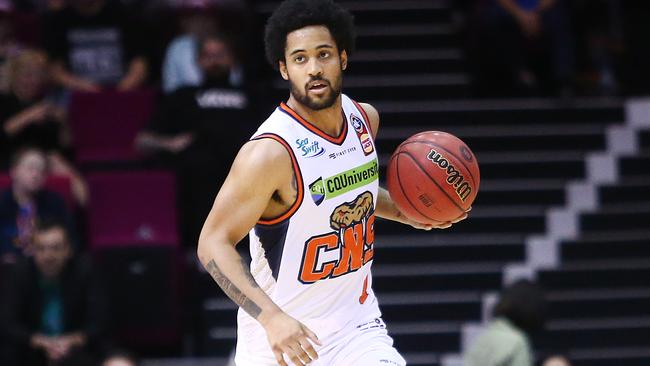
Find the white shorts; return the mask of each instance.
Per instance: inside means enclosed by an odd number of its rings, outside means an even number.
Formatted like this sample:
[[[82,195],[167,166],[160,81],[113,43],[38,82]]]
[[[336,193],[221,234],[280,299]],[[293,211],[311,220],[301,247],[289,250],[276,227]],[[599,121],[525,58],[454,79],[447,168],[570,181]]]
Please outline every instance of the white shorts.
[[[319,358],[308,366],[405,366],[406,362],[394,347],[392,338],[388,335],[385,324],[381,319],[377,318],[342,330],[326,339],[322,339],[323,346],[319,347],[315,346]],[[234,363],[238,366],[278,366],[273,354],[267,356],[250,354],[246,348],[244,342],[238,342]],[[291,366],[291,362],[286,362]]]

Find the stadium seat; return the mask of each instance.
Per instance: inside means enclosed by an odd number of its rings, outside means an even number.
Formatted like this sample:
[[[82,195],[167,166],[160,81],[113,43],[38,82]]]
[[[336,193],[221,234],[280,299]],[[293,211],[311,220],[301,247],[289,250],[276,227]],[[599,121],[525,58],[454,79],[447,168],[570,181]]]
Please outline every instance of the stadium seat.
[[[75,206],[74,198],[72,192],[71,182],[69,178],[65,176],[60,176],[50,175],[46,183],[45,188],[58,194],[63,198],[67,206],[71,210],[73,210]],[[11,186],[11,179],[9,175],[5,173],[0,173],[0,191],[7,189]]]
[[[78,162],[85,165],[92,163],[103,163],[126,162],[137,160],[138,156],[134,148],[134,138],[149,119],[153,106],[154,92],[147,89],[127,92],[106,91],[99,93],[73,93],[70,101],[69,116]]]
[[[105,247],[128,246],[162,246],[177,247],[179,242],[177,228],[175,178],[171,173],[159,171],[127,171],[123,172],[100,172],[88,174],[88,181],[90,190],[89,223],[89,237],[91,249],[100,249]]]

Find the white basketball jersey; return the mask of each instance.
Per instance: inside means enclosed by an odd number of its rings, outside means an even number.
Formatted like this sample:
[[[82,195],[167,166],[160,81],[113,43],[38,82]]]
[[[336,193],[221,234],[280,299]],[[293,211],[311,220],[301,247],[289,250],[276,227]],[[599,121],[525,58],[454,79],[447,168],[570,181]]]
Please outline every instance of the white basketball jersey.
[[[342,95],[343,127],[339,137],[329,136],[305,120],[283,102],[259,128],[252,139],[271,138],[281,143],[290,153],[297,181],[298,196],[294,205],[281,217],[261,221],[250,231],[251,273],[260,286],[280,308],[310,328],[323,340],[352,322],[381,316],[372,288],[371,266],[373,257],[375,210],[377,200],[379,167],[370,125],[363,109],[347,96]],[[240,309],[238,316],[238,342],[247,342],[246,349],[270,352],[265,332],[258,322]],[[261,344],[248,344],[252,341]]]

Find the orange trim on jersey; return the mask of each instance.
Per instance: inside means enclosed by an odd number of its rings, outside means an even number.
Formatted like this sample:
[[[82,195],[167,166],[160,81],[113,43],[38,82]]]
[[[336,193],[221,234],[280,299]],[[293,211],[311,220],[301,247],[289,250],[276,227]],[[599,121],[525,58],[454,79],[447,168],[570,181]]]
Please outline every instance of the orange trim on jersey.
[[[367,125],[370,132],[373,137],[373,140],[376,136],[374,134],[370,119],[369,119],[367,114],[363,108],[360,104],[353,100],[352,101],[357,108],[361,113]]]
[[[303,182],[301,172],[296,158],[289,144],[279,136],[271,133],[266,133],[255,137],[251,140],[257,140],[265,138],[270,138],[282,144],[289,153],[292,161],[292,164],[297,183],[298,193],[296,200],[288,210],[283,214],[277,217],[270,219],[259,219],[257,223],[263,225],[274,225],[286,220],[292,216],[295,213],[302,203],[304,196]]]
[[[280,109],[289,115],[304,127],[315,134],[335,144],[340,145],[344,142],[346,137],[348,128],[347,127],[348,124],[345,118],[344,119],[343,128],[340,133],[338,137],[333,137],[324,132],[314,125],[303,118],[295,111],[283,102],[280,105]]]

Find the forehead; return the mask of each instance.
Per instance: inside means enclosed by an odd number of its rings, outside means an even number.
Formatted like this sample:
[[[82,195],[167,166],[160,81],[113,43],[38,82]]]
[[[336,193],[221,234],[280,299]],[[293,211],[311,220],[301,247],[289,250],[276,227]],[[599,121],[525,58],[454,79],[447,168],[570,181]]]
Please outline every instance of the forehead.
[[[37,152],[31,151],[32,152],[27,152],[21,157],[20,158],[17,165],[20,166],[30,166],[35,164],[44,165],[45,163],[45,159],[41,154]]]
[[[309,26],[298,29],[287,34],[286,45],[285,51],[289,53],[299,49],[306,50],[315,49],[323,45],[328,45],[336,48],[336,43],[327,27],[318,25],[313,26]]]
[[[34,238],[36,244],[65,244],[67,243],[65,239],[65,233],[63,229],[59,227],[54,227],[47,230],[36,232]]]

